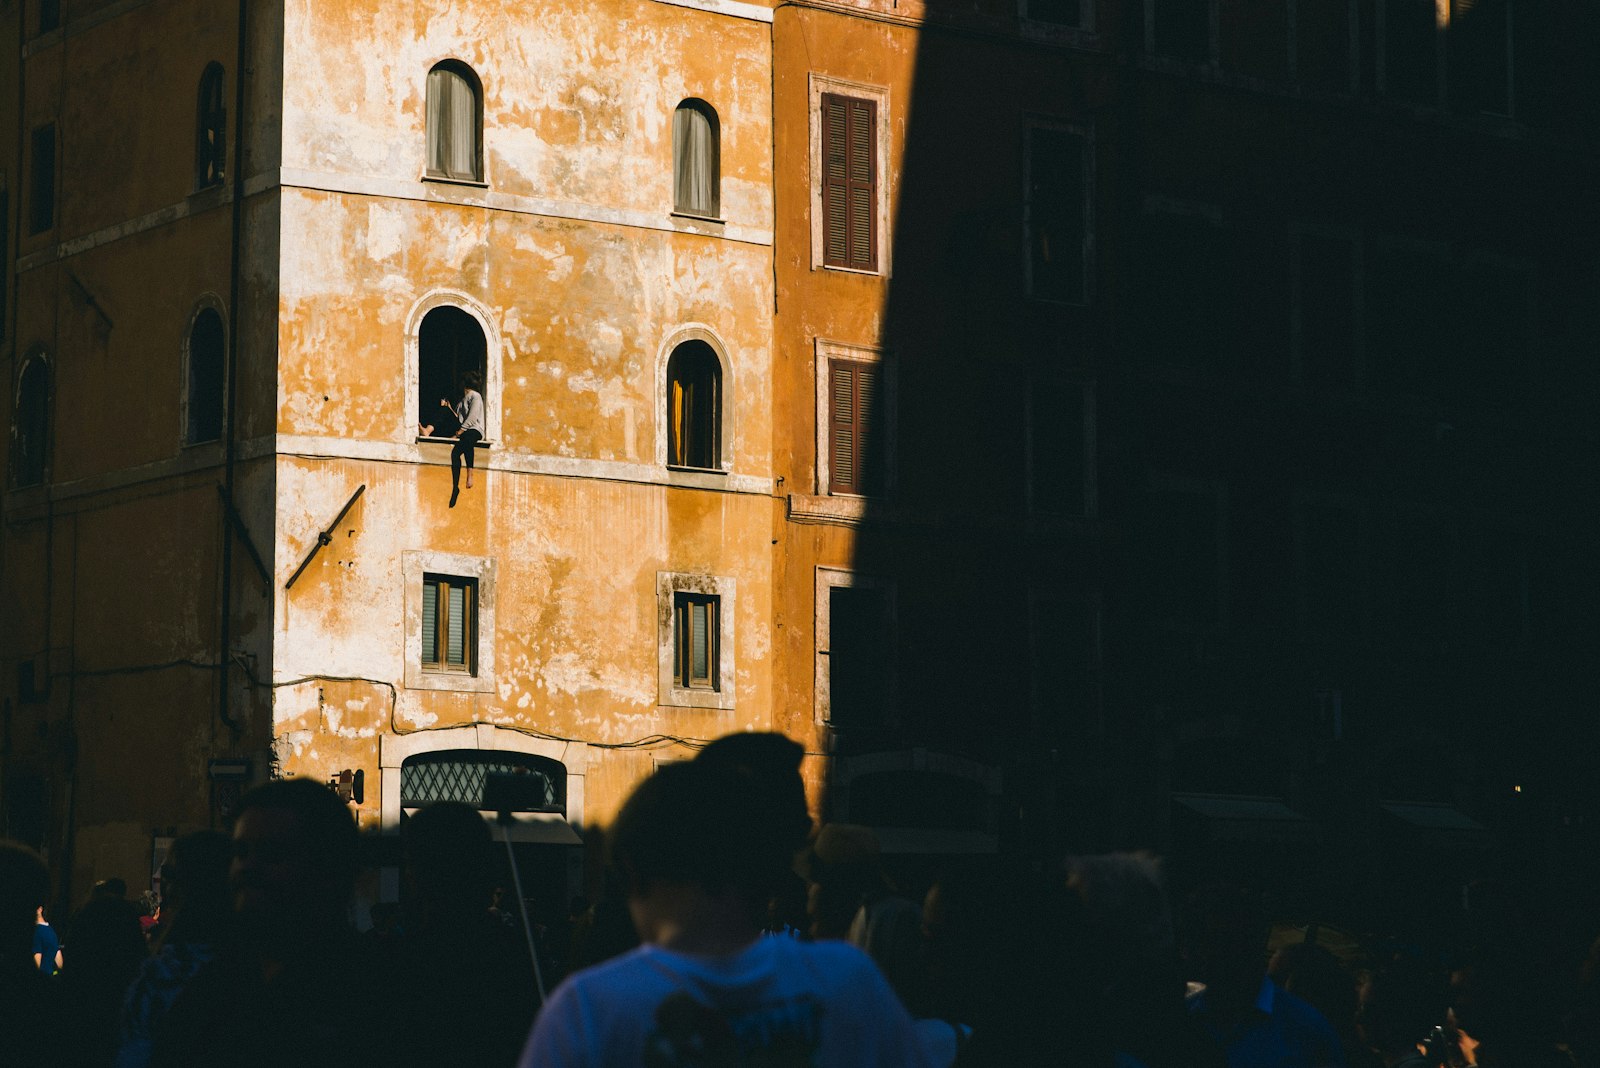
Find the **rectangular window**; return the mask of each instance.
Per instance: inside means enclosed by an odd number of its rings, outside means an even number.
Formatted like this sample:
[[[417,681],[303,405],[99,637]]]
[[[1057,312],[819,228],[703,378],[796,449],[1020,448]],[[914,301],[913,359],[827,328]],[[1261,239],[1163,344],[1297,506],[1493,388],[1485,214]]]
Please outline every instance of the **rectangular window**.
[[[1154,54],[1194,62],[1209,62],[1211,57],[1211,0],[1146,0],[1146,45]]]
[[[1435,0],[1385,0],[1383,34],[1383,84],[1386,95],[1419,104],[1436,104],[1438,100],[1438,16]]]
[[[426,573],[423,580],[421,664],[428,670],[476,674],[476,634],[477,580]]]
[[[1024,223],[1029,249],[1027,284],[1030,297],[1068,303],[1080,303],[1084,301],[1088,228],[1087,139],[1083,134],[1062,128],[1034,126],[1027,130]]]
[[[56,164],[56,126],[52,123],[33,129],[31,147],[29,201],[29,234],[39,234],[50,230],[55,224]]]
[[[1085,23],[1082,0],[1023,0],[1022,14],[1024,18],[1053,25],[1077,28],[1085,28]]]
[[[719,690],[720,630],[720,596],[679,592],[674,595],[674,685],[684,689]]]
[[[1453,109],[1466,114],[1486,113],[1507,116],[1512,115],[1512,60],[1513,10],[1510,0],[1452,0],[1449,28],[1448,77],[1449,92]]]
[[[1084,383],[1036,378],[1030,385],[1028,400],[1028,470],[1029,498],[1035,515],[1094,515],[1093,448],[1094,444],[1093,393]]]
[[[823,240],[825,266],[875,271],[878,265],[877,204],[877,106],[876,101],[825,92],[821,98]]]
[[[1347,238],[1303,232],[1299,237],[1297,269],[1296,324],[1301,377],[1308,382],[1349,387],[1356,384],[1356,311],[1357,301],[1354,242]]]
[[[37,33],[41,35],[58,29],[60,25],[60,0],[39,0],[38,7],[38,22]]]
[[[888,590],[882,587],[835,585],[827,588],[828,606],[827,661],[830,723],[843,727],[877,726],[892,720],[892,669],[893,649]]]
[[[1300,532],[1299,561],[1301,576],[1302,618],[1307,629],[1314,633],[1355,637],[1361,633],[1365,622],[1363,550],[1364,541],[1361,512],[1355,507],[1326,502],[1307,502],[1302,505],[1299,518]]]
[[[862,495],[881,492],[883,484],[883,448],[878,432],[881,421],[880,407],[883,403],[882,374],[880,365],[857,360],[831,359],[829,363],[829,492]]]

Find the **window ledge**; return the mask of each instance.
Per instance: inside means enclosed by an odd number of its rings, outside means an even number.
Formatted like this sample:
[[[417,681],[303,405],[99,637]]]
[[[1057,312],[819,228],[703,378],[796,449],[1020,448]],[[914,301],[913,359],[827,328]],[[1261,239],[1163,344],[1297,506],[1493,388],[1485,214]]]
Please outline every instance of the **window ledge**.
[[[733,710],[735,706],[734,695],[728,691],[682,688],[673,685],[660,703],[666,707],[683,707],[722,710]]]
[[[667,465],[668,484],[676,487],[701,489],[724,490],[728,488],[728,471],[720,468],[696,468]]]
[[[418,435],[415,439],[415,443],[421,444],[426,443],[454,445],[459,439],[453,436],[428,436]],[[495,442],[486,439],[481,439],[474,444],[476,449],[491,449]]]
[[[873,277],[887,277],[881,269],[861,269],[823,263],[818,265],[815,269],[824,271]]]
[[[720,217],[704,215],[678,210],[674,210],[669,214],[674,218],[692,222],[696,222],[721,227],[726,225],[726,221]]]
[[[868,521],[888,519],[893,517],[888,502],[882,498],[848,495],[813,495],[791,494],[787,499],[787,518],[792,522],[858,526]]]
[[[483,189],[489,188],[488,182],[482,180],[452,177],[447,175],[424,172],[419,178],[420,182],[440,184],[464,186]]]

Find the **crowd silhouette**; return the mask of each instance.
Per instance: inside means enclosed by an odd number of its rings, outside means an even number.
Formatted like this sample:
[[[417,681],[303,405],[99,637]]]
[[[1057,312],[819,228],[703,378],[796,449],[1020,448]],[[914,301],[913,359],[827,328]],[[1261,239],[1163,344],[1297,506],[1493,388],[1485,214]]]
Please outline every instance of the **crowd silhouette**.
[[[361,843],[348,805],[321,783],[293,779],[268,782],[242,797],[231,835],[202,830],[176,839],[162,868],[160,907],[141,910],[117,879],[100,883],[57,932],[42,910],[51,896],[46,865],[23,845],[0,841],[0,1065],[153,1066],[331,1064],[561,1066],[1065,1066],[1069,1068],[1532,1068],[1600,1066],[1600,940],[1567,970],[1536,933],[1514,885],[1480,881],[1462,894],[1461,939],[1450,945],[1407,945],[1402,931],[1356,938],[1340,931],[1275,924],[1262,895],[1238,885],[1208,884],[1170,903],[1160,860],[1139,853],[1031,861],[999,855],[946,866],[918,896],[893,881],[870,828],[811,824],[799,772],[801,748],[779,734],[741,733],[711,743],[691,762],[666,765],[637,787],[606,832],[608,871],[596,902],[578,899],[529,939],[500,881],[489,826],[475,808],[447,802],[424,807],[402,825],[402,902],[371,909],[371,929],[359,934],[350,921]]]

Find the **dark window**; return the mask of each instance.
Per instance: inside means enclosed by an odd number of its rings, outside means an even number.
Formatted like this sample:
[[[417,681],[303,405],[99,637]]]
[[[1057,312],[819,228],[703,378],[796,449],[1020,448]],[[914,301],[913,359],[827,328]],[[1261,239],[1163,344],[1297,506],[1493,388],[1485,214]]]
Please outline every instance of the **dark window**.
[[[1149,9],[1154,17],[1151,38],[1155,54],[1204,63],[1210,58],[1210,41],[1211,3],[1207,0],[1155,0]]]
[[[1452,0],[1449,40],[1448,84],[1453,108],[1464,113],[1490,113],[1510,116],[1512,112],[1512,70],[1511,49],[1513,8],[1509,0]]]
[[[1351,88],[1351,36],[1349,0],[1296,0],[1296,55],[1298,81],[1308,86],[1329,91],[1348,92]]]
[[[226,152],[225,130],[226,124],[226,110],[224,100],[224,71],[220,64],[213,62],[206,67],[199,85],[196,118],[195,188],[202,189],[221,184],[224,179]]]
[[[1307,381],[1348,386],[1355,385],[1356,360],[1354,247],[1352,240],[1307,233],[1300,236],[1297,304],[1301,374]]]
[[[1135,264],[1134,333],[1143,358],[1150,363],[1208,371],[1220,369],[1224,356],[1224,310],[1229,304],[1222,229],[1200,215],[1154,212],[1143,216]]]
[[[1096,705],[1098,629],[1093,605],[1079,598],[1042,598],[1033,602],[1030,625],[1032,693],[1039,733],[1046,738],[1092,733],[1099,719]]]
[[[13,427],[12,452],[12,482],[19,487],[38,485],[45,480],[49,442],[49,364],[43,357],[36,356],[25,363],[17,387]]]
[[[454,415],[440,404],[441,400],[453,405],[459,400],[462,375],[472,370],[483,376],[486,371],[486,339],[479,321],[461,308],[442,305],[426,313],[419,330],[418,393],[419,403],[419,425],[433,427],[432,436],[448,438],[458,429]]]
[[[1305,623],[1311,631],[1350,638],[1358,637],[1364,625],[1365,610],[1362,565],[1363,540],[1360,514],[1355,509],[1327,504],[1309,504],[1302,509],[1301,553],[1302,589]]]
[[[195,317],[189,337],[187,377],[187,411],[186,442],[190,444],[218,440],[222,432],[224,397],[225,355],[226,340],[222,319],[216,310],[206,307]]]
[[[897,769],[858,776],[850,782],[848,819],[853,823],[879,827],[916,828],[986,832],[991,830],[992,800],[983,782],[955,775],[912,769]]]
[[[60,26],[60,0],[39,0],[38,7],[38,22],[37,33],[42,34],[57,30]]]
[[[477,580],[473,579],[430,574],[424,576],[422,612],[422,667],[435,670],[472,674],[476,673]]]
[[[687,689],[720,690],[719,670],[720,648],[720,596],[679,592],[674,594],[674,685]]]
[[[1082,7],[1081,0],[1023,0],[1024,8],[1023,13],[1024,17],[1036,21],[1071,27],[1082,27]]]
[[[825,93],[821,98],[823,155],[822,195],[824,218],[824,265],[872,271],[878,266],[876,143],[876,105],[875,101]]]
[[[674,114],[672,133],[673,142],[674,211],[712,218],[720,215],[720,124],[715,110],[702,100],[686,100],[679,104]]]
[[[879,587],[829,586],[828,645],[829,722],[842,727],[881,726],[892,719],[893,637],[888,591]]]
[[[9,243],[9,191],[0,183],[0,336],[4,336],[10,286],[9,281],[9,272],[13,256]]]
[[[1416,103],[1432,104],[1438,101],[1437,20],[1435,0],[1386,0],[1383,33],[1385,90],[1391,96]]]
[[[667,372],[668,466],[711,470],[720,469],[720,427],[721,375],[720,362],[711,347],[703,341],[690,341],[677,346],[669,359]]]
[[[1137,560],[1146,603],[1147,618],[1159,628],[1184,632],[1208,632],[1218,627],[1221,619],[1221,547],[1219,535],[1220,509],[1216,491],[1197,489],[1156,490],[1147,495],[1141,526]]]
[[[56,126],[52,123],[34,129],[32,133],[29,202],[29,234],[38,234],[50,230],[55,224],[56,178]]]
[[[1066,130],[1034,126],[1028,130],[1025,223],[1029,248],[1029,294],[1036,298],[1075,303],[1084,300],[1087,227],[1086,164],[1088,147],[1084,135]]]
[[[1032,383],[1028,401],[1029,429],[1028,471],[1030,499],[1034,513],[1045,515],[1086,515],[1090,513],[1090,427],[1086,388],[1080,383],[1036,378]]]
[[[470,67],[455,61],[445,61],[435,66],[428,74],[426,98],[427,152],[427,173],[429,177],[466,181],[482,181],[482,100],[480,83]]]
[[[881,440],[882,372],[878,364],[833,358],[829,364],[829,492],[865,495],[882,492],[884,485],[884,446]]]

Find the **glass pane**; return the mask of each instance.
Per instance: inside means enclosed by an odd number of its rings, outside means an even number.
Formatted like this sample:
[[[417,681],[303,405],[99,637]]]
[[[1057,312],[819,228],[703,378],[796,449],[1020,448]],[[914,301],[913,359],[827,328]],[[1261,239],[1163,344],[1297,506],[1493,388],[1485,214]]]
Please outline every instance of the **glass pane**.
[[[465,646],[465,626],[467,607],[465,586],[447,586],[448,598],[448,635],[447,662],[453,666],[465,666],[466,661]]]
[[[692,635],[691,640],[692,658],[691,671],[693,680],[697,682],[709,680],[709,605],[703,602],[697,602],[690,605]]]
[[[437,587],[434,581],[430,580],[424,582],[423,594],[422,659],[424,663],[436,663],[438,659]]]

